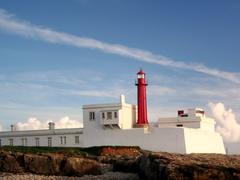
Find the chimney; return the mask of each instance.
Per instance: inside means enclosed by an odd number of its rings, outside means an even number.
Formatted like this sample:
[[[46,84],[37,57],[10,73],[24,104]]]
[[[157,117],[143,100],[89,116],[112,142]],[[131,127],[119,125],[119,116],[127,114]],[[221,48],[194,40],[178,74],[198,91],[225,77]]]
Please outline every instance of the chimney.
[[[15,131],[16,130],[15,125],[11,124],[10,128],[11,126],[11,131]]]
[[[125,104],[125,97],[122,93],[120,96],[120,104]]]
[[[49,122],[48,124],[49,126],[49,130],[54,130],[55,128],[55,123],[53,122]]]

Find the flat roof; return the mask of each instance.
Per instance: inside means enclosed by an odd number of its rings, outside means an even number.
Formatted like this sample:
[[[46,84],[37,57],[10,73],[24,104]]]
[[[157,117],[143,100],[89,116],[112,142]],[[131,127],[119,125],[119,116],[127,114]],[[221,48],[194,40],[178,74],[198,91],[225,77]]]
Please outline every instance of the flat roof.
[[[30,130],[12,131],[4,131],[0,132],[0,138],[3,137],[11,137],[28,136],[41,136],[54,135],[71,134],[83,134],[83,128],[67,128],[63,129],[50,129],[34,130]]]

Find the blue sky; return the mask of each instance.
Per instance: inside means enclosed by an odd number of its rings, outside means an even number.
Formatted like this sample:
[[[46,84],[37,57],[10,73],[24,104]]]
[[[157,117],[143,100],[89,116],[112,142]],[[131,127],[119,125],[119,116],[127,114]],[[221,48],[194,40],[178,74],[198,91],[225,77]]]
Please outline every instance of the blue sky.
[[[0,115],[0,123],[6,130],[11,123],[23,122],[31,117],[35,117],[43,121],[54,120],[67,116],[78,121],[82,120],[81,105],[86,104],[97,103],[116,102],[120,94],[125,94],[128,102],[136,104],[136,88],[133,83],[137,72],[141,66],[147,74],[149,83],[148,90],[148,99],[149,117],[151,121],[156,121],[159,117],[176,115],[176,109],[194,107],[204,107],[210,116],[215,116],[208,103],[222,103],[225,107],[224,111],[229,112],[231,108],[234,115],[235,127],[239,125],[240,109],[239,101],[240,79],[239,67],[240,63],[240,38],[239,34],[240,2],[236,0],[229,1],[217,0],[209,1],[205,0],[201,1],[160,1],[150,0],[146,1],[128,0],[66,0],[38,1],[22,0],[8,1],[0,0]],[[239,142],[235,142],[230,145],[235,151],[239,146]],[[234,128],[226,130],[233,132],[238,131]],[[227,117],[226,122],[231,123]]]

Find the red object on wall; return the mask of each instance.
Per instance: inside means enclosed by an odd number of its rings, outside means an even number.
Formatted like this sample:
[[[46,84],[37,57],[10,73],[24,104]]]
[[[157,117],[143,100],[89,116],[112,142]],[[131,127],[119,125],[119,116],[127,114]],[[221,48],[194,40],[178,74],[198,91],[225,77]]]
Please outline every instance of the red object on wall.
[[[184,115],[184,110],[178,110],[178,117],[180,117]]]
[[[143,70],[141,68],[140,70],[137,74],[137,80],[136,87],[137,85],[138,102],[138,114],[137,125],[146,125],[148,124],[147,111],[147,105],[146,88],[147,84],[145,74]]]

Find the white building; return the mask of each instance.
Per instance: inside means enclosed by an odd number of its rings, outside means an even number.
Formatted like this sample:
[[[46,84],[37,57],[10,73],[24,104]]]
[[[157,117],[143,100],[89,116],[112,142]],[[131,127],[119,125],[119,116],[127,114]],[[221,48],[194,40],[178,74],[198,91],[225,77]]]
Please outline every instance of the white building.
[[[49,129],[43,130],[17,131],[12,126],[12,130],[7,132],[0,132],[0,145],[3,146],[7,145],[18,146],[42,146],[65,147],[83,147],[108,145],[133,146],[139,146],[146,150],[182,153],[220,153],[225,154],[225,150],[222,138],[219,133],[215,132],[215,121],[212,119],[207,117],[202,109],[189,109],[187,113],[179,110],[178,117],[172,118],[161,118],[158,122],[152,123],[144,127],[136,127],[137,108],[135,105],[127,104],[123,95],[121,95],[119,103],[109,104],[83,105],[83,118],[84,128],[62,129],[55,129],[53,123],[49,123]]]

